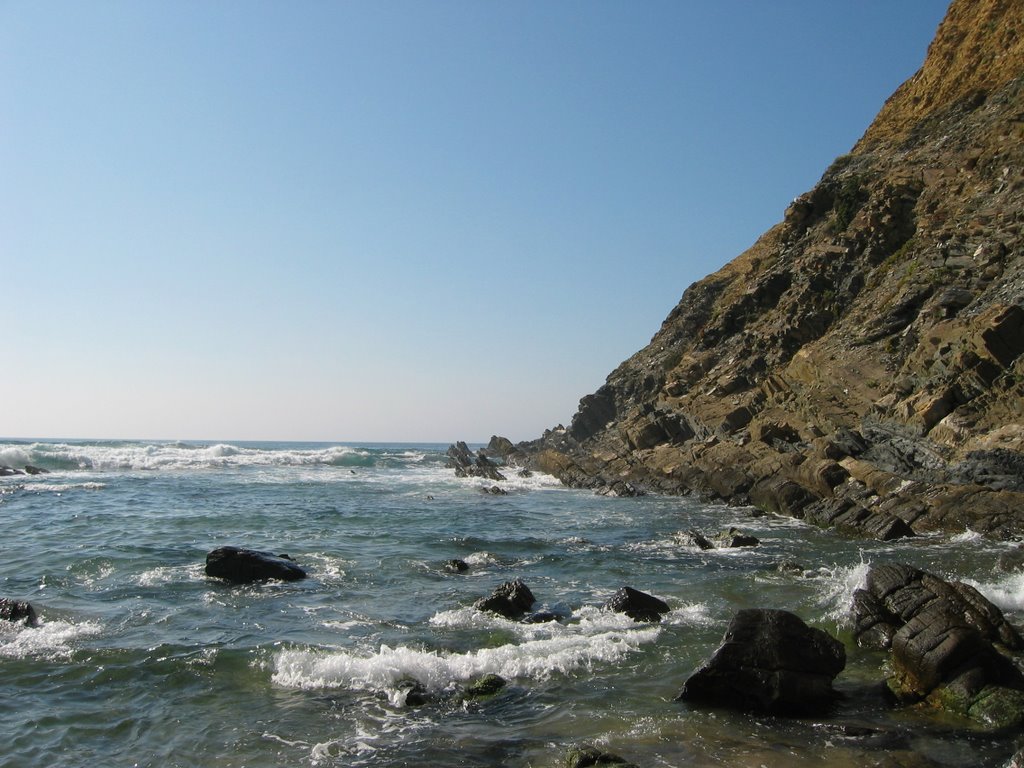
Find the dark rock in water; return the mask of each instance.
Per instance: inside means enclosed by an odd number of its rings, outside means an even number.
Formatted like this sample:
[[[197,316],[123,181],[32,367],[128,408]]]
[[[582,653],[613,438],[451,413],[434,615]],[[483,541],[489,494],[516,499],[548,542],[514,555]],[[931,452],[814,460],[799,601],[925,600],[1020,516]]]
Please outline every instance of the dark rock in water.
[[[248,583],[269,580],[293,581],[305,578],[308,574],[286,555],[281,555],[229,546],[214,549],[207,555],[205,571],[208,576],[225,579],[234,583]]]
[[[460,559],[451,559],[445,562],[444,569],[449,572],[456,573],[463,573],[469,570],[469,564]]]
[[[5,476],[22,475],[24,473],[9,466],[4,465],[0,465],[0,477]]]
[[[536,600],[532,593],[522,580],[516,579],[505,583],[495,589],[490,596],[477,601],[473,606],[478,610],[497,614],[510,619],[518,619],[528,612]]]
[[[634,589],[628,586],[623,586],[603,605],[605,609],[625,614],[635,621],[654,622],[660,621],[661,615],[669,612],[670,608],[665,602],[651,595]]]
[[[415,680],[407,680],[399,683],[398,689],[405,694],[403,702],[405,706],[413,707],[422,706],[428,703],[431,697],[429,692],[425,685]]]
[[[646,495],[644,491],[630,483],[622,481],[616,481],[598,488],[595,492],[598,495],[613,497],[637,497]]]
[[[782,715],[795,715],[819,713],[833,702],[836,696],[832,686],[833,679],[845,667],[846,657],[843,645],[824,631],[807,626],[799,617],[787,611],[763,609],[746,609],[738,612],[713,656],[685,682],[677,700]]]
[[[729,529],[720,533],[715,539],[716,544],[721,548],[730,548],[753,547],[760,545],[759,539],[731,526]]]
[[[692,529],[684,533],[678,533],[675,537],[681,545],[698,548],[703,551],[711,550],[715,548],[714,544],[710,541],[698,531]]]
[[[998,728],[1024,725],[1024,675],[1008,654],[1024,649],[1024,641],[1013,626],[1006,621],[1000,610],[969,585],[946,581],[908,565],[886,564],[873,567],[869,572],[865,589],[854,594],[853,614],[857,643],[870,647],[891,648],[891,674],[886,683],[899,701],[910,703],[925,700],[932,705]]]
[[[796,576],[803,576],[806,570],[803,565],[795,561],[790,560],[786,560],[777,564],[775,570],[781,574]]]
[[[490,495],[502,495],[500,496],[508,495],[508,491],[496,485],[488,487],[484,487],[480,489],[482,493]]]
[[[502,677],[496,674],[488,674],[467,687],[464,692],[464,697],[468,699],[481,698],[494,695],[507,685],[507,681]]]
[[[34,608],[29,602],[11,600],[6,598],[0,598],[0,620],[16,623],[21,623],[28,627],[38,627],[38,618]]]
[[[48,474],[49,470],[37,467],[33,465],[25,465],[24,469],[27,474],[30,475]]]
[[[483,451],[478,451],[475,457],[465,442],[460,441],[448,447],[447,454],[448,460],[446,466],[455,470],[456,477],[482,477],[497,481],[502,481],[506,479],[498,470],[495,464],[489,460]]]
[[[590,766],[615,765],[621,768],[636,768],[636,765],[627,761],[619,755],[605,751],[590,745],[578,745],[570,748],[566,754],[563,764],[566,768],[589,768]]]

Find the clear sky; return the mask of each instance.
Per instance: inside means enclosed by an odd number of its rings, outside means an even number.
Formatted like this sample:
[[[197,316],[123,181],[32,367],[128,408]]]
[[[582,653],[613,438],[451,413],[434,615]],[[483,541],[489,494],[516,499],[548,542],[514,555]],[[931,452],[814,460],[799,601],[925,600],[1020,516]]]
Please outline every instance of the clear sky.
[[[813,186],[832,159],[850,149],[891,92],[920,66],[947,0],[622,0],[490,1],[408,0],[268,2],[184,0],[0,1],[0,436],[417,441],[486,440],[493,432],[521,441],[571,419],[580,397],[595,390],[616,365],[648,342],[686,287],[738,255],[781,217],[791,199]]]

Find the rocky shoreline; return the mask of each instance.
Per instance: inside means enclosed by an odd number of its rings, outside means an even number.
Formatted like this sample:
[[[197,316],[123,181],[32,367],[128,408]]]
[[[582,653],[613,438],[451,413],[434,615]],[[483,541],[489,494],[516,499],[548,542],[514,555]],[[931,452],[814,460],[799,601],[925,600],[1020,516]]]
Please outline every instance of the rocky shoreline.
[[[583,397],[572,421],[516,446],[496,437],[486,454],[554,475],[568,485],[614,495],[692,494],[798,518],[853,535],[886,540],[935,531],[975,531],[1001,539],[1024,537],[1024,99],[1024,7],[1001,0],[954,1],[919,72],[896,91],[851,153],[836,160],[814,188],[791,203],[782,221],[731,263],[687,289],[649,344],[619,366],[595,393]]]

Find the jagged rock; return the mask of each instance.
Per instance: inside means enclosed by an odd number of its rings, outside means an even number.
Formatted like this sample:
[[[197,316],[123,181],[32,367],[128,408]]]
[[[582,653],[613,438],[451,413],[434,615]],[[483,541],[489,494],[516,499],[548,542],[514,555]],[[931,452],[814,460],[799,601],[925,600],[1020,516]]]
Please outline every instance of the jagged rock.
[[[469,564],[460,559],[451,559],[445,562],[444,568],[447,572],[456,573],[463,573],[469,570]]]
[[[535,598],[524,582],[520,578],[504,583],[497,587],[491,595],[476,602],[473,606],[478,610],[497,614],[509,619],[518,619],[528,612],[535,602]]]
[[[495,464],[489,460],[482,450],[475,455],[470,451],[466,443],[461,440],[449,447],[446,453],[448,460],[446,466],[455,470],[456,476],[461,477],[481,477],[497,481],[502,481],[506,479],[498,470]]]
[[[0,477],[7,476],[20,475],[24,474],[24,472],[5,465],[0,465]]]
[[[502,689],[507,685],[507,681],[499,675],[495,674],[488,674],[466,687],[464,693],[464,697],[468,699],[482,698],[493,695]]]
[[[31,475],[48,474],[49,470],[37,467],[33,465],[25,465],[24,469],[26,474]]]
[[[496,495],[501,496],[508,495],[508,491],[500,487],[495,485],[496,486],[484,487],[480,489],[482,493],[489,495]]]
[[[662,615],[670,611],[668,604],[658,598],[624,585],[603,605],[605,609],[625,614],[635,621],[650,622],[659,622]]]
[[[579,745],[571,747],[567,752],[563,764],[567,768],[589,768],[590,766],[615,765],[621,768],[637,768],[634,764],[627,761],[619,755],[605,751],[591,745]]]
[[[677,699],[691,703],[787,715],[819,713],[834,701],[836,695],[831,682],[845,666],[846,654],[842,644],[822,630],[809,627],[796,615],[786,611],[765,609],[745,609],[738,612],[730,624],[720,646],[709,660],[686,681]]]
[[[888,564],[871,567],[865,589],[855,592],[853,608],[855,635],[859,644],[892,650],[891,674],[886,683],[899,700],[908,703],[926,700],[932,705],[999,727],[1024,725],[1024,676],[1009,656],[1009,652],[1024,650],[1024,642],[1014,627],[1007,622],[1000,611],[971,586],[958,582],[948,582],[907,565]]]
[[[205,574],[209,576],[223,579],[236,583],[249,583],[268,580],[295,581],[307,577],[307,573],[286,555],[275,555],[271,553],[230,546],[224,546],[211,551],[206,558]]]
[[[28,627],[38,627],[38,617],[35,609],[29,602],[12,600],[7,598],[0,598],[0,620],[22,624]]]

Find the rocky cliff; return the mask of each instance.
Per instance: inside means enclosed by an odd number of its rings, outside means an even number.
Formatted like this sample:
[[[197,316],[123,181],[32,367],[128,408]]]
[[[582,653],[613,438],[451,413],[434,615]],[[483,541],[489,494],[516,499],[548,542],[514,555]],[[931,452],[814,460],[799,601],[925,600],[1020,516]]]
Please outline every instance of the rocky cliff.
[[[1024,534],[1024,177],[1024,4],[1017,0],[954,0],[920,71],[896,91],[850,154],[837,158],[815,187],[791,203],[782,221],[727,266],[689,287],[648,345],[620,365],[597,392],[583,397],[572,423],[519,446],[533,466],[555,474],[568,484],[613,492],[697,493],[883,539],[935,530],[976,530],[1005,538]]]

